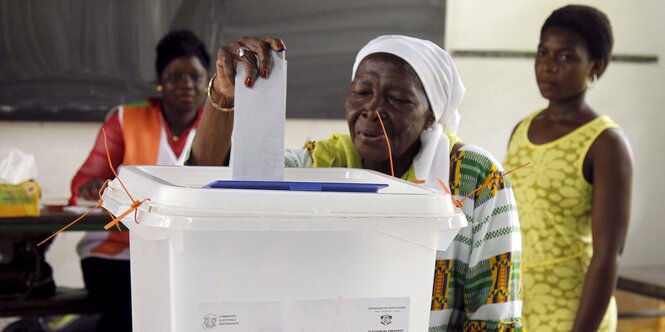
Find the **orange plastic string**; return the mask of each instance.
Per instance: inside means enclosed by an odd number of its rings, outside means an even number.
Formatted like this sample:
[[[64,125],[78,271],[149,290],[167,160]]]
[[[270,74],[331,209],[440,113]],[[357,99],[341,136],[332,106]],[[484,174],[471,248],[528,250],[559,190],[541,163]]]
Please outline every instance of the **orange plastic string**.
[[[480,186],[465,196],[461,201],[462,203],[468,198],[477,192],[491,185],[505,176],[515,171],[528,165],[530,163],[528,162],[511,170],[500,175],[499,174],[495,174],[492,178],[488,180]]]
[[[67,229],[82,219],[93,211],[97,208],[99,208],[102,204],[101,194],[103,190],[106,186],[110,180],[107,179],[103,184],[99,191],[99,194],[100,198],[97,204],[89,210],[79,217],[51,235],[36,245],[39,246],[53,238],[58,234],[63,231]]]
[[[136,202],[135,201],[127,189],[124,184],[120,179],[114,167],[113,167],[107,143],[107,139],[105,131],[105,130],[102,126],[102,132],[104,140],[104,144],[107,157],[107,160],[109,164],[109,166],[112,172],[118,180],[121,185],[129,197],[132,202]]]
[[[132,212],[134,212],[134,220],[137,224],[137,210],[140,205],[148,199],[141,201],[137,201],[133,198],[124,184],[118,175],[112,163],[108,147],[106,134],[104,128],[102,128],[103,141],[104,143],[107,159],[110,169],[132,202],[131,206],[127,211],[123,212],[120,216],[116,217],[109,211],[105,209],[112,219],[112,220],[103,227],[107,230],[115,225],[118,231],[122,231],[119,224],[120,220]],[[67,229],[88,215],[97,208],[101,207],[103,202],[102,195],[103,191],[106,187],[110,180],[111,179],[107,179],[100,188],[98,192],[99,200],[97,204],[91,209],[45,239],[38,244],[37,246],[41,245],[55,237],[59,233]]]
[[[437,178],[437,181],[442,188],[449,194],[453,203],[456,207],[461,208],[463,207],[462,203],[454,197],[448,187],[442,180]]]
[[[108,163],[111,170],[122,187],[132,202],[131,207],[103,227],[107,230],[113,226],[116,226],[120,231],[119,221],[130,213],[134,211],[134,221],[138,224],[137,217],[137,208],[146,200],[138,201],[133,198],[124,184],[118,175],[112,164],[109,151],[107,144],[107,140],[106,135],[104,128],[102,128],[102,133],[104,138],[104,142],[107,158]],[[100,193],[100,200],[101,198],[101,191]]]
[[[461,201],[454,198],[451,192],[445,184],[441,179],[437,179],[437,181],[442,188],[450,195],[453,202],[456,207],[461,208],[463,207],[463,202],[477,192],[491,185],[500,179],[509,174],[515,171],[528,165],[530,163],[528,162],[511,170],[500,175],[496,174],[490,179],[486,181],[480,186],[472,191],[464,197]]]
[[[523,167],[527,166],[530,163],[528,162],[500,175],[496,174],[490,179],[477,188],[472,191],[464,197],[461,201],[456,199],[452,194],[449,188],[442,180],[437,178],[437,181],[442,188],[449,194],[454,205],[459,208],[463,208],[463,202],[468,198],[477,192],[491,185],[503,177]],[[384,125],[378,110],[375,112],[379,121],[381,125],[388,148],[389,158],[390,162],[391,174],[394,178],[394,170],[392,154],[390,142]],[[423,184],[427,181],[415,179],[410,182],[418,184]]]
[[[135,201],[131,204],[130,208],[105,225],[103,229],[107,230],[112,227],[118,225],[118,224],[122,219],[128,215],[133,212],[136,212],[136,210],[145,200],[141,201]],[[135,216],[135,222],[139,223],[136,220],[136,214]]]
[[[70,227],[85,217],[89,214],[95,209],[101,206],[102,203],[100,199],[97,205],[79,217],[51,235],[36,245],[39,246],[48,241],[54,237],[61,232]]]
[[[388,149],[389,159],[391,172],[391,176],[395,176],[392,153],[391,149],[391,145],[388,137],[387,132],[383,123],[380,115],[378,111],[379,110],[375,111],[378,118],[383,131],[386,142]]]
[[[100,205],[103,201],[102,198],[102,194],[104,189],[110,181],[108,178],[104,183],[102,187],[100,189],[98,194],[100,198],[99,201]],[[105,209],[104,209],[109,215],[113,220],[115,217],[111,212]],[[119,225],[116,225],[118,231],[122,231],[122,230]]]
[[[107,185],[110,181],[110,179],[107,179],[100,188],[98,192],[99,198],[99,204],[101,205],[103,201],[102,199],[102,195],[103,191]],[[115,218],[111,212],[105,209],[104,209],[109,215],[111,218],[111,219]],[[118,231],[122,231],[122,230],[119,225],[116,225]],[[107,158],[110,159],[110,157]]]

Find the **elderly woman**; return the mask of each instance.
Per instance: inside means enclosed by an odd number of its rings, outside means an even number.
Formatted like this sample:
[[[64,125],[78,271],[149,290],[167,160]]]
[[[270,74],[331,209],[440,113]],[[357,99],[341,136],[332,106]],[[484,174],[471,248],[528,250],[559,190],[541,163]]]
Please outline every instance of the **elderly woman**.
[[[369,169],[396,176],[406,180],[422,180],[426,186],[441,189],[436,179],[447,180],[454,197],[460,200],[494,176],[502,174],[502,167],[491,155],[479,147],[463,144],[455,134],[459,118],[457,108],[464,94],[464,87],[450,56],[438,46],[431,42],[404,36],[382,36],[371,41],[358,52],[353,69],[353,79],[345,101],[345,109],[350,135],[337,134],[324,141],[310,142],[301,150],[287,150],[287,164],[303,167],[341,167]],[[469,220],[469,226],[461,230],[448,249],[437,253],[430,322],[430,331],[485,330],[520,330],[521,300],[520,263],[521,239],[512,190],[507,179],[503,179],[473,194],[463,202],[463,210]],[[284,50],[283,41],[273,38],[244,38],[219,50],[216,73],[211,82],[209,96],[190,156],[190,163],[201,165],[222,165],[228,162],[233,119],[235,67],[241,62],[247,74],[242,83],[250,87],[259,79],[269,77],[271,66],[270,52]],[[391,161],[383,129],[384,125],[390,143]]]

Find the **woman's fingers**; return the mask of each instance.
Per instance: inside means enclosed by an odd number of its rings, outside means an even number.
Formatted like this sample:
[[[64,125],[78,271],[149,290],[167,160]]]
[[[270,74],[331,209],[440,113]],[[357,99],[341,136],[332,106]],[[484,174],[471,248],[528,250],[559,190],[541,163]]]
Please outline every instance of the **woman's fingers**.
[[[233,50],[230,47],[218,48],[218,54],[216,66],[216,72],[217,76],[214,83],[215,91],[229,97],[234,97],[234,90],[236,71],[236,66],[237,60],[234,56]]]
[[[257,59],[257,53],[261,53],[263,51],[259,48],[257,48],[254,44],[248,45],[240,42],[233,45],[232,44],[232,48],[236,48],[237,55],[239,59],[242,63],[244,67],[245,71],[245,77],[243,78],[244,84],[248,87],[252,87],[256,81],[259,71]]]
[[[286,50],[286,48],[285,44],[281,39],[272,37],[267,37],[263,39],[270,44],[273,51],[282,51]]]
[[[247,86],[252,88],[259,76],[265,78],[269,77],[271,71],[273,66],[271,51],[282,51],[286,48],[282,40],[278,38],[268,37],[259,38],[253,37],[243,37],[236,42],[229,45],[218,50],[217,66],[216,70],[219,82],[215,82],[215,89],[226,96],[233,97],[237,64],[241,62],[245,70],[245,76],[242,82]]]
[[[94,200],[98,198],[99,197],[94,197],[96,196],[91,193],[94,191],[89,189],[91,188],[82,188],[79,192],[79,197],[85,200]]]
[[[258,72],[261,77],[266,78],[269,76],[273,66],[271,51],[281,51],[286,49],[281,39],[270,37],[259,38],[243,37],[239,41],[257,55],[259,67]]]
[[[79,197],[88,200],[92,200],[94,201],[99,199],[99,190],[102,186],[104,182],[99,179],[91,179],[82,185],[79,189]]]

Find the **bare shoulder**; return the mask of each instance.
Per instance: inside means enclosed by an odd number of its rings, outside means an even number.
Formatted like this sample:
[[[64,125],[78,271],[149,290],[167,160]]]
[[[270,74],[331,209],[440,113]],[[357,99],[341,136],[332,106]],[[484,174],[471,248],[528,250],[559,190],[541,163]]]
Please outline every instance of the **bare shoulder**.
[[[623,131],[617,128],[610,128],[603,131],[598,137],[594,143],[593,147],[598,149],[600,153],[615,154],[626,154],[632,156],[632,151],[628,140]]]
[[[612,165],[626,167],[632,171],[633,155],[629,141],[623,132],[617,128],[609,128],[601,133],[591,146],[591,151],[593,154],[594,165],[602,167],[612,167]]]

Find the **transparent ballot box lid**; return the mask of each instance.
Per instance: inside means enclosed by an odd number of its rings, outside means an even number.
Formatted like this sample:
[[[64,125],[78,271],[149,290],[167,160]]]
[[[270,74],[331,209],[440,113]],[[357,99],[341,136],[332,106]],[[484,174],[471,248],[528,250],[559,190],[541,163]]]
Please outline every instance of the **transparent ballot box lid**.
[[[284,181],[231,181],[232,168],[223,167],[156,166],[125,166],[118,175],[135,201],[144,201],[137,209],[136,218],[132,212],[124,218],[123,223],[129,227],[137,222],[142,225],[187,230],[269,230],[300,231],[304,230],[331,231],[378,229],[417,229],[450,230],[463,228],[467,223],[462,211],[454,208],[449,194],[369,170],[340,168],[286,168]],[[108,185],[103,194],[103,207],[117,216],[131,208],[132,201],[116,178]]]

